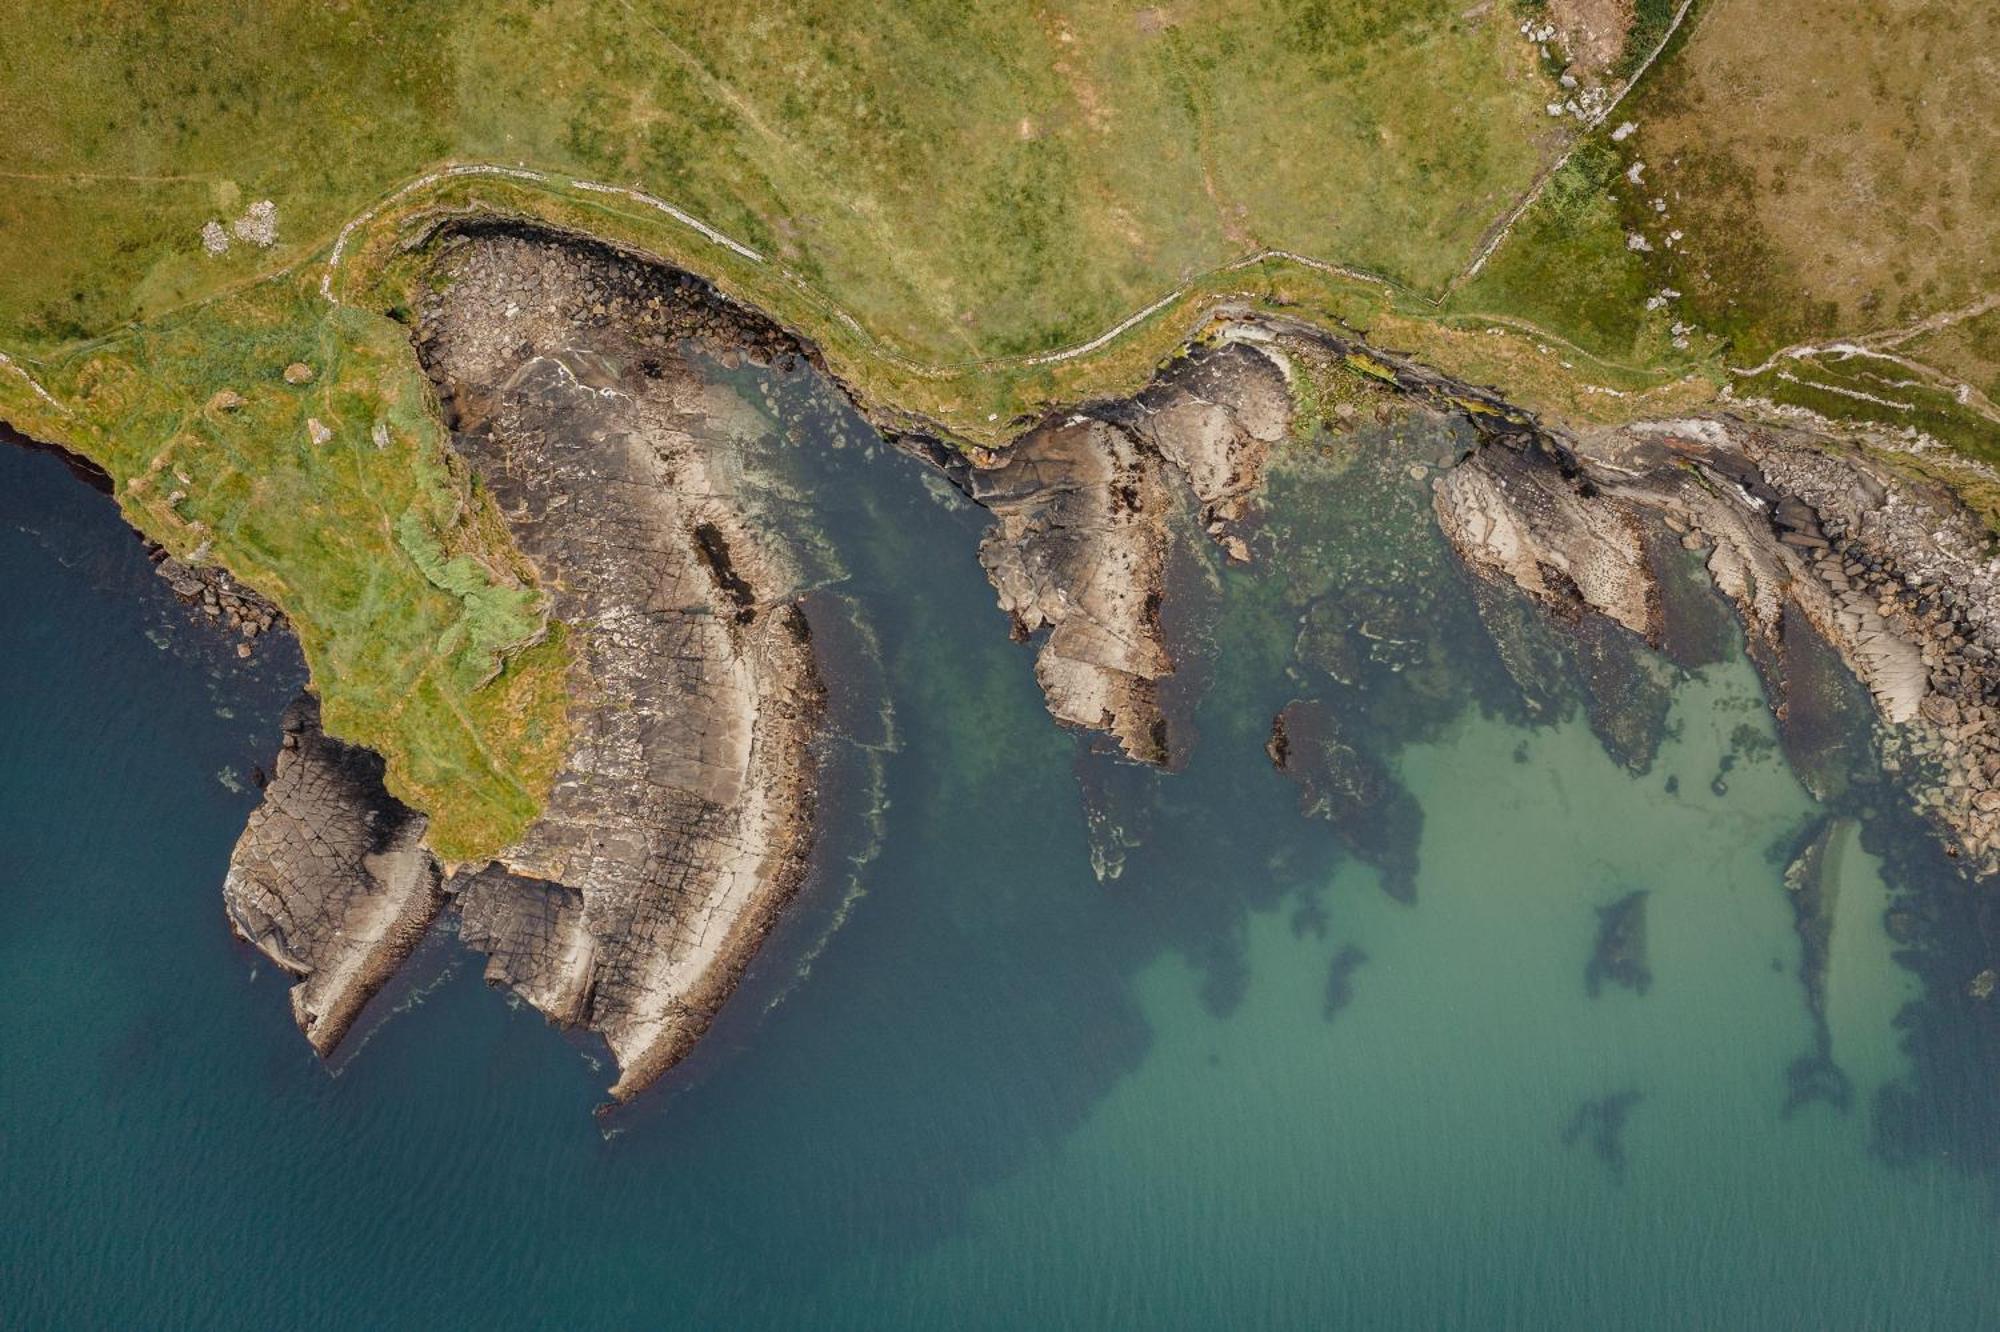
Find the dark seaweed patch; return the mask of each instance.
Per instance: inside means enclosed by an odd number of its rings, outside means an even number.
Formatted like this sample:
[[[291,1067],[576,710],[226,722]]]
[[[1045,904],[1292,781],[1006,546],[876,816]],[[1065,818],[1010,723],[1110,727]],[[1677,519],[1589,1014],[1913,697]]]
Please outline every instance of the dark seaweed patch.
[[[1612,904],[1598,909],[1598,929],[1593,954],[1585,972],[1586,989],[1591,998],[1598,998],[1603,984],[1608,981],[1643,995],[1649,990],[1652,978],[1646,959],[1646,890],[1635,890]]]
[[[1587,1140],[1595,1154],[1615,1180],[1622,1182],[1626,1173],[1627,1159],[1622,1135],[1632,1110],[1643,1098],[1643,1093],[1635,1089],[1627,1089],[1581,1102],[1561,1130],[1560,1137],[1566,1147]]]
[[[737,618],[739,623],[750,623],[755,617],[755,596],[750,586],[734,569],[727,541],[718,527],[711,523],[702,523],[694,530],[698,553],[717,585],[738,609]]]

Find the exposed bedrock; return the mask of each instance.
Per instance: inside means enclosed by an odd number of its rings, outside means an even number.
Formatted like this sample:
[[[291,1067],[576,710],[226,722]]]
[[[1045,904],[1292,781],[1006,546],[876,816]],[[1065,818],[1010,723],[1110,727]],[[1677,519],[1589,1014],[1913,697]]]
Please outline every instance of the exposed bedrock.
[[[571,746],[541,818],[491,866],[453,876],[467,942],[488,952],[487,979],[510,988],[553,1019],[602,1032],[621,1070],[612,1095],[627,1098],[677,1061],[697,1041],[805,871],[812,833],[818,765],[812,745],[824,695],[795,561],[759,515],[765,483],[739,443],[734,405],[687,366],[678,345],[693,319],[713,314],[677,277],[603,252],[494,235],[461,243],[444,257],[440,293],[424,307],[420,350],[456,415],[458,449],[483,479],[575,637]]]
[[[1550,446],[1489,445],[1436,481],[1433,501],[1443,529],[1468,565],[1484,576],[1517,584],[1556,615],[1575,621],[1602,616],[1660,646],[1664,637],[1662,543],[1651,533],[1661,523],[1704,556],[1708,576],[1736,607],[1783,718],[1793,704],[1795,665],[1815,636],[1831,645],[1867,688],[1880,720],[1884,764],[1909,779],[1915,805],[1938,825],[1968,870],[1984,874],[2000,865],[2000,700],[1993,663],[2000,646],[2000,577],[1977,522],[1948,494],[1909,481],[1831,441],[1727,419],[1651,422],[1587,436],[1569,456]]]
[[[274,773],[233,852],[224,885],[224,903],[235,931],[299,980],[290,993],[295,1019],[315,1051],[325,1057],[338,1044],[364,1006],[415,948],[444,900],[437,864],[422,844],[427,820],[389,795],[383,785],[384,765],[379,755],[323,735],[318,701],[305,695],[287,709]]]
[[[1260,486],[1270,450],[1288,431],[1292,408],[1283,370],[1269,355],[1241,342],[1198,348],[1174,362],[1139,395],[1045,423],[959,475],[967,493],[996,519],[979,556],[1019,639],[1045,632],[1035,667],[1051,713],[1068,725],[1112,735],[1129,758],[1160,766],[1177,766],[1186,750],[1161,699],[1162,684],[1176,669],[1175,653],[1162,617],[1175,543],[1190,539],[1197,526],[1235,559],[1248,559],[1248,547],[1234,529]]]

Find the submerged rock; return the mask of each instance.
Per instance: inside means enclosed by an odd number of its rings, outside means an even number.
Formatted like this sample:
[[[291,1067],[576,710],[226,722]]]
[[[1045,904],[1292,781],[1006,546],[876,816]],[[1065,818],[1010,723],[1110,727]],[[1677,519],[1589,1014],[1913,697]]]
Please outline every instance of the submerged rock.
[[[1635,1089],[1628,1089],[1581,1102],[1559,1133],[1564,1146],[1573,1146],[1581,1141],[1588,1141],[1594,1153],[1616,1180],[1623,1181],[1627,1160],[1622,1134],[1632,1111],[1643,1099],[1643,1093]]]
[[[1592,956],[1585,970],[1586,990],[1590,997],[1598,998],[1606,981],[1643,995],[1649,991],[1652,980],[1647,958],[1646,910],[1649,893],[1645,890],[1634,890],[1610,905],[1597,909],[1598,925]]]
[[[1266,751],[1278,771],[1299,784],[1301,812],[1331,821],[1341,840],[1357,857],[1378,869],[1383,890],[1398,901],[1415,901],[1423,809],[1386,763],[1346,739],[1336,711],[1315,701],[1293,701],[1274,720]]]
[[[1667,732],[1674,683],[1662,660],[1645,643],[1622,626],[1600,617],[1586,617],[1573,627],[1573,647],[1585,701],[1585,714],[1593,733],[1613,761],[1636,774],[1648,774]]]
[[[1087,745],[1077,755],[1072,766],[1080,794],[1093,874],[1099,883],[1107,883],[1122,877],[1129,854],[1143,846],[1149,839],[1159,776],[1155,769],[1124,762]]]
[[[1827,818],[1808,829],[1782,877],[1801,947],[1799,973],[1814,1031],[1813,1050],[1793,1061],[1787,1071],[1788,1090],[1782,1112],[1788,1117],[1810,1102],[1824,1101],[1844,1111],[1852,1104],[1852,1084],[1834,1061],[1827,1012],[1827,984],[1839,883],[1839,851],[1848,826],[1846,820]]]
[[[1330,962],[1322,1013],[1329,1022],[1351,1003],[1353,998],[1353,979],[1356,971],[1369,960],[1369,955],[1360,947],[1350,944],[1342,947]]]
[[[422,843],[428,820],[391,797],[383,785],[384,763],[373,751],[345,744],[322,733],[318,701],[307,695],[290,705],[283,719],[284,741],[259,805],[234,849],[222,893],[234,931],[299,980],[290,993],[295,1021],[322,1057],[333,1051],[369,1000],[416,947],[444,899],[437,864]]]

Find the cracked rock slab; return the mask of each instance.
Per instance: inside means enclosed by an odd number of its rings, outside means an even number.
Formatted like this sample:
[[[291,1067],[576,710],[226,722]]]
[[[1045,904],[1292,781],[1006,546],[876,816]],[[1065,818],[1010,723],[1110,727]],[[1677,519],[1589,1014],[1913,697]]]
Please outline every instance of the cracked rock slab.
[[[825,695],[795,559],[760,510],[763,480],[736,436],[732,401],[712,390],[681,352],[681,338],[713,326],[713,305],[670,273],[597,249],[502,236],[475,238],[446,255],[440,294],[426,307],[420,346],[457,420],[455,445],[488,488],[573,635],[572,742],[541,817],[492,864],[453,877],[466,942],[490,955],[485,973],[556,1021],[601,1032],[620,1068],[612,1096],[631,1097],[680,1059],[701,1035],[805,873],[816,808],[817,761],[812,747]]]
[[[226,908],[235,931],[298,980],[290,993],[295,1020],[317,1053],[325,1057],[339,1043],[367,1002],[417,946],[444,899],[436,863],[422,843],[428,820],[391,797],[383,786],[384,763],[374,752],[327,737],[321,729],[318,702],[307,695],[287,708],[275,771],[233,852],[223,891]]]

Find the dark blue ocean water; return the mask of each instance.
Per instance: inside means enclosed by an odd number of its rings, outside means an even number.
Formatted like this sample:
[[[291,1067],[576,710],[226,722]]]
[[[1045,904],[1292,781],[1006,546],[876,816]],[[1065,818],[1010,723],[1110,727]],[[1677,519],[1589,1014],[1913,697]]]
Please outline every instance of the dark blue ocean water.
[[[1944,1141],[1977,1142],[1990,1075],[1977,1048],[1915,1061],[1904,1047],[1927,994],[1882,927],[1895,890],[1864,840],[1845,833],[1827,1022],[1855,1104],[1783,1114],[1786,1068],[1812,1041],[1790,912],[1772,853],[1815,809],[1775,751],[1757,678],[1740,660],[1677,682],[1673,733],[1648,777],[1617,769],[1579,721],[1528,730],[1478,700],[1497,667],[1470,642],[1448,671],[1378,650],[1338,697],[1365,717],[1424,811],[1417,903],[1395,903],[1272,771],[1261,747],[1277,708],[1323,683],[1291,657],[1305,608],[1338,579],[1393,601],[1421,585],[1440,622],[1474,624],[1428,535],[1401,549],[1350,516],[1422,508],[1402,465],[1338,464],[1280,480],[1272,505],[1285,556],[1207,582],[1215,662],[1190,770],[1160,779],[1107,768],[1052,725],[973,558],[982,523],[793,378],[740,373],[732,382],[793,440],[798,481],[828,536],[826,575],[876,640],[894,733],[853,724],[866,749],[843,818],[876,817],[880,851],[811,891],[693,1061],[629,1114],[593,1118],[609,1073],[592,1051],[481,985],[477,961],[436,939],[331,1075],[291,1028],[282,981],[228,935],[218,885],[301,666],[274,644],[249,665],[172,600],[111,505],[47,455],[0,447],[0,1319],[8,1327],[776,1326],[1985,1327],[2000,1310],[1992,1181],[1925,1142],[1885,1160],[1873,1097],[1900,1085]],[[1650,992],[1585,995],[1597,909],[1638,886],[1650,891]],[[1110,785],[1134,846],[1120,878],[1092,874],[1078,777]],[[1613,1159],[1562,1134],[1582,1103],[1632,1093]],[[1346,1003],[1330,1002],[1333,961],[1346,956]]]

